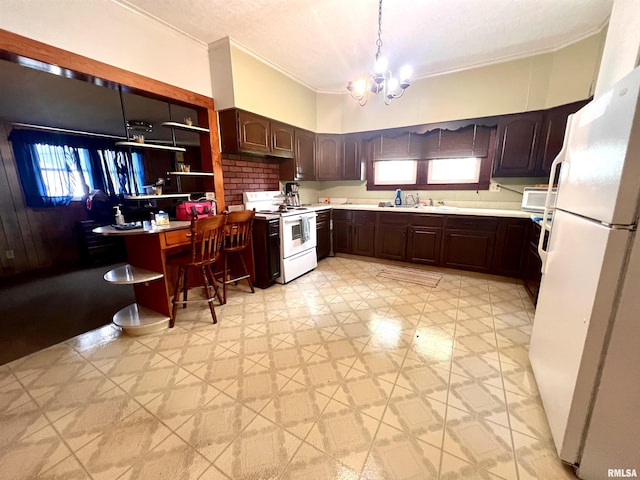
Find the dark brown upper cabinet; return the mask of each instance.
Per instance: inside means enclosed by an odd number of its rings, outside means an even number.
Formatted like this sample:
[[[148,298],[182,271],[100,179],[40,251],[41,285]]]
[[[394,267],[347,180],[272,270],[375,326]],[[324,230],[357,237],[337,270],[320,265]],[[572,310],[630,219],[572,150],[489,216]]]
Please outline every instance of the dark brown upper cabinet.
[[[362,173],[362,160],[361,143],[359,135],[355,134],[342,135],[336,134],[317,134],[317,141],[316,166],[316,179],[325,181],[336,180],[360,180]]]
[[[295,129],[295,133],[294,137],[295,141],[295,176],[294,180],[315,180],[315,164],[316,142],[316,134],[312,132],[298,129]]]
[[[559,106],[545,111],[542,129],[541,142],[538,158],[536,176],[549,176],[552,163],[560,151],[563,144],[568,116],[574,113],[587,104],[589,100],[581,101]]]
[[[290,158],[293,156],[294,144],[294,128],[288,125],[273,121],[265,117],[241,110],[235,109],[230,109],[219,112],[220,129],[222,149],[222,153],[244,153],[256,155]]]
[[[543,119],[543,111],[531,112],[504,116],[499,119],[497,130],[497,145],[494,162],[493,177],[528,177],[535,176],[538,147],[540,141]]]
[[[341,180],[362,180],[363,149],[363,142],[358,134],[348,134],[342,136],[343,152],[343,159]]]
[[[342,135],[336,134],[317,134],[317,141],[316,164],[316,180],[340,180],[342,176],[343,152]]]
[[[422,159],[442,159],[472,157],[486,157],[488,154],[491,129],[487,127],[472,125],[456,130],[437,129],[423,135],[422,148]]]
[[[271,126],[271,155],[286,158],[292,158],[294,154],[294,127],[279,122],[271,121],[270,128]]]
[[[398,133],[394,132],[382,132],[370,141],[373,145],[373,160],[405,160],[418,159],[422,158],[422,136],[411,132]]]

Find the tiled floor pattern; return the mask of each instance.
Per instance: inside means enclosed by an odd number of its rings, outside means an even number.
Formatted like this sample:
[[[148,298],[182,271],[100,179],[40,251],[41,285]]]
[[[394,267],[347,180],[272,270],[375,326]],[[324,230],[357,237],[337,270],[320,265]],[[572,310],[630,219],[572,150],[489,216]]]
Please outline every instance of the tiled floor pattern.
[[[137,338],[123,336],[111,325],[0,367],[0,478],[11,479],[347,479],[575,479],[558,461],[526,354],[534,310],[518,281],[444,269],[439,286],[432,288],[375,277],[382,265],[348,256],[324,259],[316,270],[285,286],[278,285],[252,294],[230,291],[228,304],[217,308],[219,323],[213,326],[207,307],[180,309],[174,330]]]

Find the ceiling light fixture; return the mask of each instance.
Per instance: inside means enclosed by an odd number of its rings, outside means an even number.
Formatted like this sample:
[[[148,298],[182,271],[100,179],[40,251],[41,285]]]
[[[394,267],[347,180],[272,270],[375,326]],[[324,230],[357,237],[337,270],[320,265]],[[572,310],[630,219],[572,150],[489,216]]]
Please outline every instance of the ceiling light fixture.
[[[393,99],[401,97],[406,89],[410,86],[410,77],[412,73],[411,66],[407,65],[402,68],[398,77],[394,77],[392,73],[388,68],[388,63],[381,53],[382,42],[381,37],[382,7],[382,0],[379,0],[378,21],[377,50],[373,72],[369,72],[365,77],[352,81],[348,82],[347,87],[352,97],[357,100],[362,107],[367,103],[369,92],[376,94],[383,93],[385,105],[389,105]]]

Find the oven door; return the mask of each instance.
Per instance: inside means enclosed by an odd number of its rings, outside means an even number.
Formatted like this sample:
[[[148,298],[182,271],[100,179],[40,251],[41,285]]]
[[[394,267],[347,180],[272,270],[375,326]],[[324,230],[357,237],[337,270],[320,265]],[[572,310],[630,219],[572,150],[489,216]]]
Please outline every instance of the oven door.
[[[281,217],[281,247],[282,257],[286,258],[299,253],[316,247],[316,212]],[[306,235],[304,230],[307,230]],[[308,229],[304,228],[308,226]]]

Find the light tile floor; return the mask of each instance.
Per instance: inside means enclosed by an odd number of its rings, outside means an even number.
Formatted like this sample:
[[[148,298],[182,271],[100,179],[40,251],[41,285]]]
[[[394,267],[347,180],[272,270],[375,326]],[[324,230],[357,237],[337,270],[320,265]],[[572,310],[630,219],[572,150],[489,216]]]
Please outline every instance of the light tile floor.
[[[437,288],[377,278],[381,263],[350,257],[325,258],[316,270],[285,286],[278,285],[252,294],[230,291],[228,305],[216,308],[220,323],[213,325],[207,307],[180,309],[175,329],[139,338],[126,337],[110,325],[0,367],[0,478],[7,479],[342,479],[575,479],[557,458],[526,353],[534,308],[518,281],[446,269]]]

